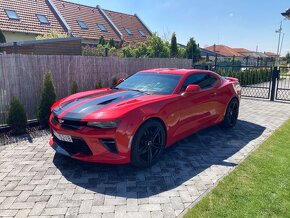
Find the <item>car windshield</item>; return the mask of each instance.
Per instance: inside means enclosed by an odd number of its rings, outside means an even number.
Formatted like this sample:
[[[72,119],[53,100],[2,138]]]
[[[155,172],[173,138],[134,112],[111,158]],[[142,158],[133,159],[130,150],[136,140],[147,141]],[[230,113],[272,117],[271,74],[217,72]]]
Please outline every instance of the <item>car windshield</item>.
[[[175,74],[146,73],[138,72],[131,76],[127,78],[127,79],[117,86],[114,88],[121,89],[130,90],[134,90],[143,92],[151,94],[169,94],[173,93],[173,92],[181,78],[181,75]]]

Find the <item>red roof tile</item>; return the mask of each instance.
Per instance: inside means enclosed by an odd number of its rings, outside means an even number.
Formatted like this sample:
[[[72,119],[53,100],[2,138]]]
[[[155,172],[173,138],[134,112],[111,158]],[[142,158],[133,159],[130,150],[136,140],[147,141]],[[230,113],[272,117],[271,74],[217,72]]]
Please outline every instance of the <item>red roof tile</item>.
[[[98,40],[102,36],[107,40],[112,38],[116,41],[121,41],[120,37],[118,36],[116,32],[111,26],[105,18],[100,12],[98,8],[82,5],[61,0],[53,0],[53,1],[57,8],[68,24],[72,30],[72,35],[90,39],[94,39]],[[89,29],[81,29],[77,21],[77,20],[85,22]],[[106,32],[101,31],[97,24],[103,24],[108,31]]]
[[[231,48],[236,52],[241,54],[246,53],[252,52],[250,50],[243,48]]]
[[[240,54],[233,49],[227,46],[223,45],[214,45],[210,46],[206,48],[205,49],[216,52],[224,56],[229,57],[234,57],[232,56],[238,57],[242,57],[244,56]]]
[[[118,12],[116,12],[108,10],[103,10],[105,11],[107,15],[112,21],[123,35],[124,42],[135,43],[146,41],[147,36],[150,36],[151,34],[149,30],[146,27],[139,19],[136,15],[131,15]],[[128,34],[125,29],[125,28],[129,28],[132,33],[132,35]],[[145,35],[145,37],[140,34],[139,30],[143,32]]]
[[[0,5],[0,29],[7,31],[29,33],[42,34],[48,32],[52,29],[55,29],[62,33],[66,32],[65,31],[57,18],[53,13],[48,5],[47,1],[43,0],[29,0],[13,1],[1,0]],[[20,19],[21,20],[12,20],[8,18],[6,14],[5,9],[10,9],[15,10]],[[41,24],[36,15],[36,14],[40,14],[46,16],[50,24],[49,25],[45,24]]]

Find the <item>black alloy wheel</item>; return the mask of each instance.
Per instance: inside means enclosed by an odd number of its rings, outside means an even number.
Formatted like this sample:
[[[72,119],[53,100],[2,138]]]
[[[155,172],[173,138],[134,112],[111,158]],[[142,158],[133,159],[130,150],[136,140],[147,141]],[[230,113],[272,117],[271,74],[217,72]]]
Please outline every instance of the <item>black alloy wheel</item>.
[[[239,104],[238,100],[234,98],[234,99],[231,100],[227,108],[223,123],[222,122],[223,127],[227,128],[231,128],[235,126],[237,122],[239,113]]]
[[[163,126],[159,121],[155,120],[149,120],[141,126],[134,137],[132,145],[131,158],[132,164],[138,167],[147,167],[152,165],[157,162],[160,156],[163,152],[165,147],[166,139],[166,135],[165,130]]]

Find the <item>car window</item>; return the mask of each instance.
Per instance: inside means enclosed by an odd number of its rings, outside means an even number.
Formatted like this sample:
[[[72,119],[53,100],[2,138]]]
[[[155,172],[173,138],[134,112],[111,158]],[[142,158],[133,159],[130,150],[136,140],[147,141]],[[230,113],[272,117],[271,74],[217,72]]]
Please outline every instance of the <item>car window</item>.
[[[146,73],[138,72],[128,78],[123,82],[119,84],[116,88],[130,90],[137,90],[149,93],[156,94],[172,94],[175,89],[181,78],[181,75],[175,74],[153,73],[146,72],[148,73]]]
[[[182,87],[182,91],[185,91],[186,87],[191,84],[195,84],[200,86],[202,88],[200,89],[205,89],[213,87],[216,83],[217,82],[217,78],[207,73],[201,73],[199,74],[193,74],[188,77],[184,83]]]

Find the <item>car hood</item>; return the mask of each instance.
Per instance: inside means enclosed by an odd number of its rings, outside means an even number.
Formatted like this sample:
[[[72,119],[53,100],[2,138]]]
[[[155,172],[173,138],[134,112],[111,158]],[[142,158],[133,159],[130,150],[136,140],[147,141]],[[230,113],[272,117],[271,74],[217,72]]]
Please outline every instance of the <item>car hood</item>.
[[[59,118],[73,120],[81,120],[85,121],[94,120],[107,120],[116,119],[120,117],[131,110],[135,109],[135,108],[151,102],[160,100],[167,97],[164,95],[148,95],[138,91],[124,90],[104,89],[100,89],[102,90],[91,91],[80,93],[73,95],[61,100],[55,105],[52,108],[53,113]]]

